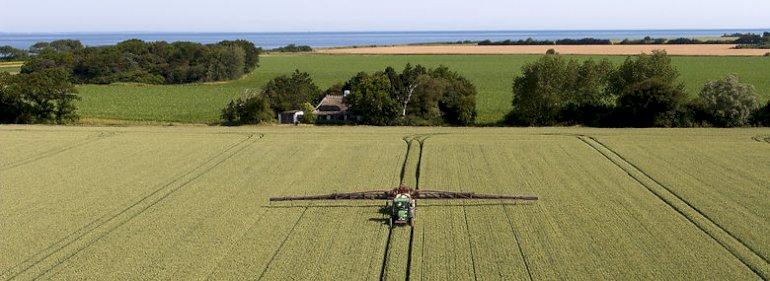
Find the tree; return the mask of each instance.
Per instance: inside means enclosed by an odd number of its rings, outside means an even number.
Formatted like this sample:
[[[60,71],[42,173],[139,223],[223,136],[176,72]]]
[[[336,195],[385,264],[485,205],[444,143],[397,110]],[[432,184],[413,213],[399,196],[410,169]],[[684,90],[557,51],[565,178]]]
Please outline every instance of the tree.
[[[529,125],[551,125],[556,123],[563,106],[564,95],[564,91],[570,83],[567,67],[567,62],[560,56],[548,55],[540,58],[538,61],[524,65],[522,69],[522,75],[514,78],[513,87],[513,110],[518,120],[511,120],[511,122],[519,123],[520,122]]]
[[[671,60],[665,51],[653,51],[652,55],[644,54],[627,58],[610,76],[608,82],[608,92],[614,97],[618,97],[632,88],[636,88],[638,83],[652,79],[654,79],[658,82],[666,84],[675,87],[683,87],[683,85],[676,83],[680,75],[677,69],[671,64]]]
[[[25,60],[29,57],[28,56],[27,52],[13,47],[8,45],[4,46],[0,46],[0,61],[20,61]]]
[[[744,126],[748,123],[752,113],[759,108],[758,98],[752,85],[741,83],[736,75],[730,75],[721,80],[708,82],[701,91],[698,99],[697,104],[712,125],[723,127],[729,127]]]
[[[469,125],[474,123],[477,115],[476,106],[476,99],[477,91],[474,85],[464,77],[442,65],[436,68],[429,70],[428,74],[432,79],[437,80],[444,84],[444,91],[438,95],[426,95],[430,98],[439,98],[438,103],[438,107],[443,116],[444,122],[455,125]],[[428,99],[432,104],[432,100]]]
[[[245,53],[241,47],[236,45],[232,45],[228,46],[211,47],[210,61],[206,64],[208,65],[207,80],[212,81],[230,80],[239,78],[244,74],[245,66]]]
[[[75,88],[69,81],[69,73],[63,68],[49,68],[29,74],[20,74],[11,76],[7,74],[0,76],[0,106],[3,110],[0,114],[0,121],[7,123],[63,123],[77,120],[76,109],[74,102],[78,99]]]
[[[232,101],[223,109],[221,114],[224,124],[229,125],[259,124],[265,122],[269,122],[275,119],[275,113],[270,108],[268,101],[260,95],[247,90],[243,97],[241,97]]]
[[[388,77],[392,88],[391,93],[392,97],[402,105],[401,115],[406,117],[406,112],[415,90],[420,85],[421,81],[420,76],[426,74],[427,70],[420,64],[413,68],[411,64],[407,64],[401,73],[396,73],[392,67],[388,67],[385,69],[385,73]]]
[[[302,104],[302,107],[303,115],[302,120],[303,122],[309,124],[315,124],[317,120],[317,117],[315,113],[315,107],[311,104],[308,102],[306,102]]]
[[[363,123],[374,125],[391,125],[400,115],[400,106],[398,102],[392,98],[389,91],[392,87],[388,76],[382,72],[371,75],[362,72],[355,76],[349,82],[351,90],[351,94],[346,97],[345,101],[350,107],[350,112],[361,117]]]
[[[262,50],[256,47],[252,42],[240,39],[239,40],[229,41],[222,41],[216,44],[218,45],[225,46],[238,46],[243,50],[244,54],[244,68],[243,72],[248,73],[252,71],[259,66],[259,56],[262,52]]]
[[[277,112],[300,109],[301,105],[306,102],[315,103],[319,102],[322,97],[322,92],[318,86],[313,82],[312,77],[307,73],[296,70],[291,76],[281,75],[268,82],[263,88],[262,94],[268,101],[272,109]]]
[[[648,79],[628,88],[621,96],[619,100],[619,111],[622,118],[618,121],[620,126],[649,127],[670,124],[674,121],[669,119],[685,104],[686,97],[681,88],[673,86],[669,82],[656,79]]]
[[[75,58],[72,53],[64,53],[52,51],[45,51],[32,57],[23,64],[20,71],[21,73],[26,74],[53,68],[61,68],[67,71],[71,71],[75,64]]]

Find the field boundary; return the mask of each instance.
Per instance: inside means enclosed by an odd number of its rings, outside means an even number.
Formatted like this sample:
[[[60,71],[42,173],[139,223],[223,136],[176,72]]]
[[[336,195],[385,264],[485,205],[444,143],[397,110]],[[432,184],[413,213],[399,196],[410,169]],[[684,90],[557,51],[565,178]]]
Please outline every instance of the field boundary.
[[[181,174],[110,217],[96,224],[93,222],[75,232],[80,234],[70,239],[65,239],[73,234],[66,236],[44,250],[33,255],[25,261],[7,270],[0,278],[5,279],[13,279],[25,274],[29,273],[34,280],[46,274],[83,250],[89,247],[126,223],[162,201],[191,182],[197,179],[236,155],[264,136],[263,134],[255,133],[234,143],[221,152],[209,158],[201,164]],[[56,244],[64,243],[57,248]]]
[[[654,178],[616,152],[593,137],[587,136],[578,136],[577,138],[625,172],[633,179],[707,235],[731,254],[759,277],[767,281],[770,276],[770,262],[730,232],[715,222],[703,212]]]
[[[114,136],[121,133],[109,131],[103,131],[97,133],[94,135],[89,136],[84,139],[70,142],[67,144],[58,147],[52,148],[42,152],[35,154],[27,159],[19,161],[15,163],[11,163],[4,166],[0,166],[0,171],[5,171],[38,161],[43,159],[48,158],[67,151],[86,145],[93,142]]]

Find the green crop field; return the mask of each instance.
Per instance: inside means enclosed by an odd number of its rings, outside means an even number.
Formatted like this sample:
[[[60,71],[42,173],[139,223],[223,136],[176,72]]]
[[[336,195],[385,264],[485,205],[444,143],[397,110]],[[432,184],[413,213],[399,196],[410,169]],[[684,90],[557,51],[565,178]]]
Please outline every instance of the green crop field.
[[[431,66],[446,65],[470,79],[476,86],[479,92],[477,99],[478,123],[493,123],[501,120],[511,107],[511,86],[513,76],[519,72],[522,65],[539,57],[535,55],[270,55],[262,58],[261,67],[251,74],[239,80],[230,82],[198,85],[145,85],[127,84],[105,85],[87,85],[78,87],[82,98],[78,105],[81,116],[87,119],[116,119],[121,120],[196,123],[216,123],[219,119],[220,110],[234,97],[241,95],[245,89],[259,89],[270,79],[281,74],[288,74],[297,69],[311,73],[319,86],[325,88],[335,83],[344,81],[360,71],[370,71],[383,70],[386,66],[403,67],[406,63],[421,64]],[[758,89],[763,101],[770,99],[770,81],[766,78],[770,70],[770,59],[758,57],[673,57],[673,61],[682,73],[682,81],[686,84],[688,93],[695,96],[706,81],[722,78],[728,74],[738,74],[743,81],[753,84]],[[579,58],[607,58],[619,64],[625,56],[569,56]]]
[[[549,280],[558,279],[603,280],[631,279],[750,280],[770,278],[770,246],[767,236],[770,225],[770,129],[615,129],[559,128],[268,127],[65,127],[0,125],[0,280],[59,279],[120,279],[405,280]],[[540,201],[514,204],[497,201],[458,200],[454,201],[418,200],[415,227],[388,229],[381,208],[386,202],[346,201],[268,203],[270,196],[319,194],[393,188],[401,182],[420,188],[484,193],[538,195]]]
[[[19,73],[21,67],[23,63],[24,62],[0,62],[0,73],[6,72],[14,74],[15,73]]]

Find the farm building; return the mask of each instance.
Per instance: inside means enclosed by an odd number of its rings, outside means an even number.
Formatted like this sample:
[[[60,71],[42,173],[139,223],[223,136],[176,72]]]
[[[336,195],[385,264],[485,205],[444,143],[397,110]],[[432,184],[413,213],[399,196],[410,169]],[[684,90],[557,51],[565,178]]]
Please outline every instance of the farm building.
[[[278,114],[278,119],[279,123],[284,124],[295,124],[299,123],[304,115],[304,112],[300,110],[291,110],[289,111],[285,111]]]
[[[316,108],[314,112],[318,118],[319,121],[347,121],[352,119],[352,117],[348,111],[349,107],[344,101],[345,95],[326,95],[322,100]]]

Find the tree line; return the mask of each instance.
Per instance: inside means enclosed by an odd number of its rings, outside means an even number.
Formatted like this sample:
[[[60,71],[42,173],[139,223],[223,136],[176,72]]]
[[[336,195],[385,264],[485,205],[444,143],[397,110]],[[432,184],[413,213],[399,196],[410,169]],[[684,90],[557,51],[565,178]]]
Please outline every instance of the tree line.
[[[641,39],[625,39],[619,42],[613,42],[608,39],[585,38],[579,39],[539,40],[531,38],[516,40],[509,40],[497,41],[485,40],[476,42],[477,45],[611,45],[615,44],[624,45],[661,45],[666,44],[673,45],[696,44],[732,44],[741,45],[738,47],[755,47],[770,46],[770,32],[766,32],[762,35],[750,33],[746,34],[736,34],[737,39],[731,39],[703,40],[695,38],[683,38],[685,37],[671,39],[667,38],[655,38],[648,36]]]
[[[476,113],[476,88],[470,81],[446,67],[427,68],[423,66],[407,64],[400,72],[391,67],[372,73],[360,72],[343,83],[335,84],[325,91],[321,91],[314,83],[310,75],[297,70],[291,76],[283,75],[269,81],[259,94],[251,92],[244,97],[231,101],[222,112],[223,123],[232,125],[261,123],[275,119],[276,114],[283,111],[302,109],[306,117],[312,119],[313,104],[317,104],[325,95],[340,95],[347,90],[351,93],[343,99],[350,108],[350,113],[360,118],[350,121],[357,124],[380,125],[469,125],[475,123]]]
[[[697,98],[689,99],[684,91],[684,84],[679,81],[680,72],[671,64],[670,58],[663,50],[628,58],[618,67],[607,60],[595,61],[590,59],[582,61],[567,59],[559,55],[547,55],[522,67],[522,74],[513,79],[513,109],[506,118],[507,124],[525,126],[580,125],[606,127],[680,127],[707,126],[730,127],[769,124],[770,104],[761,107],[754,87],[740,82],[737,76],[731,75],[720,80],[712,81],[703,86]]]
[[[214,44],[204,44],[189,42],[146,42],[136,39],[132,39],[108,46],[86,47],[76,40],[60,40],[33,44],[26,53],[25,62],[21,69],[21,73],[28,74],[52,68],[61,68],[69,73],[73,83],[104,84],[119,82],[131,82],[155,84],[174,84],[219,81],[236,79],[258,67],[261,50],[247,40],[224,41]],[[4,59],[20,57],[21,53],[12,50],[0,54]]]

